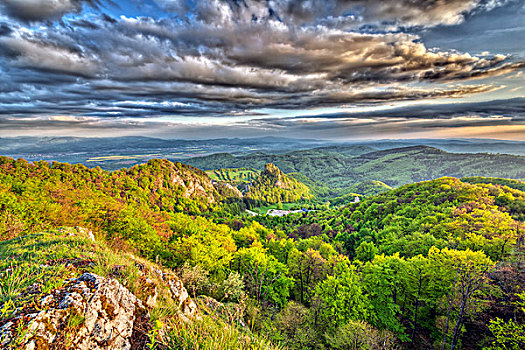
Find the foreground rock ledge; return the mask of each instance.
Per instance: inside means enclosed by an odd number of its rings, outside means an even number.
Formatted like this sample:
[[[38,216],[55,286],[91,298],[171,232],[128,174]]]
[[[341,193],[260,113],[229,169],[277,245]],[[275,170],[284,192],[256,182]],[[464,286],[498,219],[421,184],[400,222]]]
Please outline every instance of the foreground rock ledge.
[[[87,350],[132,349],[132,338],[135,322],[144,315],[146,311],[140,300],[115,279],[107,279],[91,273],[86,273],[70,281],[64,288],[57,290],[41,299],[40,305],[43,310],[37,313],[24,315],[24,318],[29,318],[28,330],[22,342],[22,347],[28,350],[37,349],[46,349],[54,345],[60,344],[72,349]],[[2,347],[7,346],[12,342],[15,331],[6,324],[1,328],[2,342]]]

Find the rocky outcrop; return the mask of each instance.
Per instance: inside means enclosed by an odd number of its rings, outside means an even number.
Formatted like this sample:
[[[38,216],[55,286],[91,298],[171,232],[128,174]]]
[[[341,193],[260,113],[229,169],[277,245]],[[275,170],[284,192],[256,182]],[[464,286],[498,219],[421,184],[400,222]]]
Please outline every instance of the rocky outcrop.
[[[37,349],[47,349],[59,345],[65,348],[84,350],[102,350],[117,349],[126,350],[132,348],[132,337],[137,319],[142,319],[146,311],[141,301],[115,279],[107,279],[91,273],[87,273],[69,281],[64,288],[59,289],[41,299],[39,307],[40,312],[22,314],[17,317],[28,323],[27,332],[18,340],[21,344],[21,348],[28,350]],[[14,326],[17,320],[5,324],[0,331],[2,338],[2,344],[5,348],[14,343],[14,339],[17,335]]]
[[[252,183],[246,197],[253,199],[265,201],[270,203],[285,202],[292,202],[312,198],[309,188],[307,186],[293,178],[288,176],[278,169],[274,164],[267,163],[264,170]]]
[[[147,296],[145,302],[147,307],[151,308],[155,307],[157,304],[158,293],[156,284],[149,278],[146,278],[144,284],[146,291],[148,291]]]
[[[73,227],[75,228],[69,227],[64,227],[57,229],[57,234],[61,234],[61,235],[65,234],[68,236],[80,236],[85,237],[92,241],[94,244],[96,241],[95,237],[92,231],[87,228],[82,227],[78,226]]]
[[[279,188],[286,189],[288,188],[287,183],[285,179],[286,175],[275,165],[271,163],[267,163],[264,170],[263,174],[268,177],[273,177],[274,179],[274,185]]]
[[[161,189],[177,190],[177,196],[188,198],[201,200],[211,204],[219,199],[219,195],[211,180],[204,171],[191,166],[178,163],[173,163],[165,159],[151,159],[147,164],[137,165],[127,170],[127,174],[133,177],[139,182],[146,177],[150,178],[151,184],[149,188],[154,192]]]
[[[106,277],[92,273],[96,261],[95,257],[101,249],[90,230],[80,227],[64,227],[39,235],[43,242],[63,242],[65,247],[68,242],[76,242],[86,247],[86,255],[61,258],[43,259],[37,267],[47,272],[53,271],[63,278],[76,277],[62,280],[61,287],[42,295],[42,283],[38,281],[21,291],[15,298],[15,304],[0,304],[0,309],[9,310],[6,317],[0,318],[0,349],[87,350],[120,350],[143,349],[149,341],[155,324],[150,321],[149,312],[160,306],[171,309],[178,309],[178,315],[169,316],[171,320],[190,322],[200,318],[200,312],[181,281],[171,270],[161,268],[157,265],[128,253],[120,257],[121,264],[106,266]],[[168,323],[161,329],[155,329],[159,341],[167,343],[169,327]]]
[[[220,195],[226,198],[242,198],[243,196],[242,192],[237,188],[228,183],[222,182],[213,182],[216,187]]]
[[[172,298],[179,307],[179,315],[186,323],[192,319],[199,319],[198,309],[196,304],[190,297],[187,291],[182,282],[178,277],[173,274],[164,272],[158,268],[155,272],[161,279],[164,282],[169,286],[169,290]]]

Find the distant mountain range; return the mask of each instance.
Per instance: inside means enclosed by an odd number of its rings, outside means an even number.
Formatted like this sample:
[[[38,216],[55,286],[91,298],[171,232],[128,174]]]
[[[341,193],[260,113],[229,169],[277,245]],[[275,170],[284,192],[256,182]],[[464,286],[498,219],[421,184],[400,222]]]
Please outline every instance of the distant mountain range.
[[[165,158],[172,161],[180,161],[204,170],[240,168],[251,168],[261,171],[267,163],[273,163],[286,174],[295,173],[304,176],[299,180],[306,183],[317,193],[325,193],[330,196],[347,194],[357,184],[369,181],[380,181],[389,186],[395,187],[412,182],[433,179],[444,176],[464,177],[469,176],[486,176],[525,179],[525,142],[477,139],[435,140],[431,139],[409,140],[386,140],[342,143],[331,141],[269,137],[240,139],[180,140],[171,140],[142,137],[94,138],[52,137],[23,137],[19,138],[0,138],[0,154],[16,158],[24,158],[29,161],[39,160],[81,163],[89,167],[99,166],[104,169],[113,170],[130,167],[153,158]]]
[[[164,139],[145,137],[85,138],[71,137],[19,137],[15,138],[0,138],[0,155],[24,158],[31,161],[36,160],[61,161],[73,163],[83,163],[91,167],[98,166],[111,170],[144,162],[152,158],[166,158],[172,160],[179,160],[218,153],[230,153],[234,155],[243,155],[258,152],[275,154],[315,148],[339,146],[343,148],[331,148],[335,152],[345,152],[347,146],[352,146],[352,153],[356,150],[356,146],[362,147],[363,152],[421,145],[434,147],[445,151],[457,153],[497,153],[519,155],[525,155],[525,141],[513,141],[482,139],[445,139],[379,140],[348,142],[343,142],[309,139],[300,139],[276,137],[244,138],[224,138],[201,140]]]
[[[82,163],[91,167],[100,166],[105,169],[112,170],[143,163],[152,158],[164,158],[172,160],[182,160],[193,157],[225,152],[236,154],[244,154],[257,152],[274,153],[286,152],[292,150],[311,148],[335,144],[321,140],[293,139],[270,137],[266,137],[246,139],[235,138],[231,139],[189,140],[172,140],[144,137],[88,138],[64,137],[21,137],[17,138],[0,138],[0,155],[26,159],[30,161],[39,160],[56,161],[74,163]]]
[[[34,137],[0,138],[0,152],[3,154],[7,152],[22,154],[61,154],[85,152],[92,156],[94,152],[133,152],[147,150],[170,150],[174,149],[185,150],[194,147],[217,147],[216,152],[231,152],[231,148],[238,148],[239,153],[249,151],[242,147],[259,147],[261,151],[276,148],[280,150],[287,149],[291,146],[305,145],[312,146],[319,146],[327,144],[327,141],[306,139],[295,139],[272,137],[249,138],[245,139],[239,138],[225,138],[201,140],[162,139],[156,138],[127,136],[129,137],[99,138],[57,137]]]
[[[252,167],[259,170],[267,163],[273,163],[286,173],[298,173],[311,179],[313,183],[300,179],[311,187],[327,187],[330,196],[345,194],[358,183],[369,181],[380,181],[389,186],[395,187],[414,182],[434,179],[445,176],[461,177],[472,176],[491,176],[518,179],[525,179],[525,156],[503,154],[469,153],[452,153],[428,146],[414,146],[372,151],[361,145],[341,146],[325,147],[281,154],[266,154],[260,153],[235,156],[228,154],[216,154],[204,157],[197,157],[185,160],[188,163],[203,170],[215,169]]]

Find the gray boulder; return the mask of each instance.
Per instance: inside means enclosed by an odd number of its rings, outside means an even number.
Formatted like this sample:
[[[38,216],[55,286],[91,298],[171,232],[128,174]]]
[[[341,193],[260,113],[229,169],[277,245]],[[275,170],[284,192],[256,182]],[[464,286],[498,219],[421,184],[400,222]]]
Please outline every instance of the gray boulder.
[[[28,330],[22,341],[22,348],[27,350],[38,349],[46,349],[59,344],[71,349],[88,350],[107,350],[112,349],[127,350],[132,348],[132,337],[136,320],[141,319],[146,312],[141,301],[115,279],[107,279],[91,273],[87,273],[69,281],[65,287],[57,290],[41,299],[40,304],[41,311],[37,313],[22,315],[29,319]],[[2,332],[4,346],[10,344],[13,337],[14,330],[4,326]]]

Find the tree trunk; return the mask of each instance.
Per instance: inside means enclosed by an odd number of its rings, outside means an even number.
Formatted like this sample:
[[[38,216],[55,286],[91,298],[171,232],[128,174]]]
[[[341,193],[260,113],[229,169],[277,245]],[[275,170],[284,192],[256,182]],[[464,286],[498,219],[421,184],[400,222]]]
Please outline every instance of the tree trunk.
[[[413,328],[411,340],[413,344],[415,336],[417,324],[418,311],[420,295],[421,295],[422,281],[421,270],[420,273],[419,278],[418,293],[416,299],[415,306],[415,310]]]
[[[467,300],[469,296],[469,292],[462,300],[461,309],[460,307],[460,312],[454,331],[454,333],[451,345],[451,350],[454,350],[455,347],[457,342],[459,330],[462,322],[462,319],[465,307],[467,303]]]
[[[449,307],[448,308],[446,325],[444,335],[442,347],[442,350],[444,350],[445,349],[449,326],[450,316],[453,301],[456,283],[458,274],[459,274],[460,266],[458,266],[455,277],[452,292],[449,303]]]

